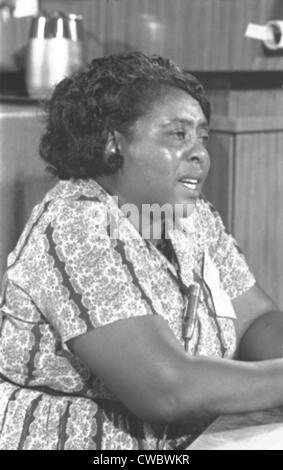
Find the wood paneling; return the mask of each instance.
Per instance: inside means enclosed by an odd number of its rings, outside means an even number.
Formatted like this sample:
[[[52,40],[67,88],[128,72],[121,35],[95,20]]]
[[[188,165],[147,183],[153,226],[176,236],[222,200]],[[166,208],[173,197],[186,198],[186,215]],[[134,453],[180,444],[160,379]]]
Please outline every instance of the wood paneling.
[[[272,17],[275,11],[275,5],[280,3],[280,0],[162,0],[109,0],[110,10],[107,39],[112,43],[112,50],[116,52],[123,45],[128,48],[139,49],[149,53],[159,53],[170,57],[186,68],[193,70],[255,70],[269,68],[268,63],[271,56],[263,48],[260,42],[245,38],[244,35],[248,22],[256,22],[263,24]],[[282,68],[282,54],[272,66],[277,70]]]
[[[87,54],[88,59],[113,52],[136,49],[149,53],[158,53],[171,58],[190,70],[206,71],[260,70],[283,70],[283,53],[276,54],[265,51],[260,42],[243,37],[248,22],[264,23],[273,18],[283,19],[283,2],[279,0],[87,0],[74,1],[70,0],[41,0],[42,8],[51,11],[60,10],[83,14],[84,20]],[[14,54],[26,44],[28,35],[29,19],[13,19],[5,24],[1,21],[0,56],[0,66],[9,68],[15,67]]]
[[[210,150],[212,163],[211,173],[204,192],[220,212],[228,229],[232,232],[243,251],[258,281],[274,299],[282,309],[283,301],[283,198],[283,118],[247,117],[239,118],[216,118],[212,121],[211,128]]]
[[[210,134],[210,141],[209,150],[211,157],[211,165],[209,174],[203,190],[205,194],[221,215],[226,226],[229,231],[233,231],[234,199],[234,161],[235,139],[233,134],[214,131],[212,130]]]
[[[278,89],[264,89],[260,90],[256,89],[240,90],[209,90],[207,93],[211,103],[213,116],[223,116],[231,118],[240,117],[264,116],[269,117],[276,116],[283,117],[283,92],[282,87]],[[251,80],[250,86],[252,89],[253,83]],[[239,122],[243,123],[243,119]],[[244,124],[248,124],[246,120]],[[283,83],[283,76],[282,78],[282,85]]]
[[[5,268],[7,255],[14,247],[28,217],[35,204],[39,202],[48,189],[55,183],[45,172],[45,165],[38,155],[38,147],[42,126],[41,117],[36,108],[27,107],[0,105],[0,112],[0,221],[0,282]]]
[[[235,197],[234,233],[241,246],[245,249],[249,262],[257,276],[258,280],[277,301],[283,308],[283,183],[283,132],[276,132],[245,134],[239,135],[237,139]]]

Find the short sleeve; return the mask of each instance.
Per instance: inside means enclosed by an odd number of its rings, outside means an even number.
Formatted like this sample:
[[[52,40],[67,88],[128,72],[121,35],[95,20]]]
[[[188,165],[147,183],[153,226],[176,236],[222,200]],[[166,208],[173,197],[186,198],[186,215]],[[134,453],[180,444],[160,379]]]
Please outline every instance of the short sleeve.
[[[232,300],[251,288],[255,283],[255,279],[247,264],[246,260],[242,252],[234,238],[227,231],[219,214],[209,202],[203,202],[204,206],[203,223],[205,225],[206,241],[209,254],[219,271],[221,286]]]
[[[45,278],[38,301],[42,312],[59,333],[64,342],[88,331],[115,321],[146,314],[152,313],[147,303],[142,296],[131,270],[130,261],[123,257],[124,249],[123,242],[116,238],[111,238],[108,224],[109,220],[106,208],[101,202],[87,201],[77,201],[66,202],[46,229],[46,255],[48,260]]]

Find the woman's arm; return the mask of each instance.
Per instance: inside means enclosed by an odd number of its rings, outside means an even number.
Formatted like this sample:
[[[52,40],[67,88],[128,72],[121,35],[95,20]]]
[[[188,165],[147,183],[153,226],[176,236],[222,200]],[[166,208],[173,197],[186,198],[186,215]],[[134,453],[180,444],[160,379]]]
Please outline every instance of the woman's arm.
[[[152,422],[171,422],[181,419],[185,419],[196,413],[222,413],[245,412],[283,405],[283,359],[253,363],[201,357],[188,357],[163,318],[156,315],[139,317],[118,321],[91,331],[68,342],[71,348],[88,366],[93,373],[101,378],[115,395],[135,414],[141,419]]]
[[[237,358],[241,360],[254,361],[283,357],[283,312],[280,312],[278,308],[275,304],[267,295],[259,285],[255,286],[237,298],[232,302],[237,316],[236,327],[238,345]]]

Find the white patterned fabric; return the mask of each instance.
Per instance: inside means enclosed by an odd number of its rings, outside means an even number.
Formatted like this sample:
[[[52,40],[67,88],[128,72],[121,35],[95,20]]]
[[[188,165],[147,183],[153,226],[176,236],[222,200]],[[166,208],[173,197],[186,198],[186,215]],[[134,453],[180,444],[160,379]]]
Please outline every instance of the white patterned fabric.
[[[143,239],[118,207],[115,200],[93,180],[60,181],[34,209],[17,246],[8,258],[8,268],[3,284],[0,326],[0,449],[136,449],[157,448],[163,429],[140,421],[127,411],[97,377],[93,377],[88,369],[68,348],[67,340],[112,322],[136,316],[158,314],[166,320],[177,338],[181,341],[181,323],[184,300],[176,279],[176,269],[160,251]],[[209,292],[202,278],[204,252],[208,253],[219,272],[221,285],[231,299],[251,288],[255,281],[233,238],[226,233],[220,217],[206,201],[200,198],[191,217],[182,220],[178,228],[169,233],[178,260],[182,283],[187,287],[193,282],[199,283],[201,291],[194,334],[189,344],[188,354],[232,358],[236,347],[234,320],[215,313]],[[193,432],[183,427],[168,433],[166,448],[186,446]],[[110,227],[115,229],[116,239],[110,236]]]

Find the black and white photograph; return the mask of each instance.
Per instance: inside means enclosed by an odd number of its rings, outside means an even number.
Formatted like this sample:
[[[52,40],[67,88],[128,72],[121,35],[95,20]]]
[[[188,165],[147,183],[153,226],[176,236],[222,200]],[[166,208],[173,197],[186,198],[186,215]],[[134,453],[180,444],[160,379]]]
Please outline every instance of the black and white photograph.
[[[0,0],[0,451],[28,450],[39,451],[84,451],[90,465],[189,465],[196,468],[202,451],[283,450],[283,0]],[[226,453],[209,453],[210,464],[217,464]]]

